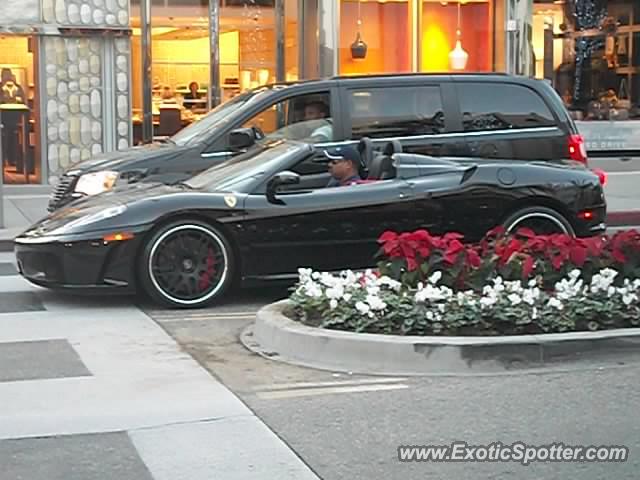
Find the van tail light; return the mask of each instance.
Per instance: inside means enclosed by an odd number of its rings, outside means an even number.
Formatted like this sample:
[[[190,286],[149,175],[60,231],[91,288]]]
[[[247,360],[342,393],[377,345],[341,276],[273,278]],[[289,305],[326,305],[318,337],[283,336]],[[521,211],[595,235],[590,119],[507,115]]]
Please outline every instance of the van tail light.
[[[597,168],[593,168],[592,170],[598,177],[601,185],[604,186],[606,185],[607,177],[606,173],[604,170]]]
[[[586,164],[587,164],[587,154],[585,142],[583,136],[578,134],[574,134],[569,136],[568,145],[570,159]]]

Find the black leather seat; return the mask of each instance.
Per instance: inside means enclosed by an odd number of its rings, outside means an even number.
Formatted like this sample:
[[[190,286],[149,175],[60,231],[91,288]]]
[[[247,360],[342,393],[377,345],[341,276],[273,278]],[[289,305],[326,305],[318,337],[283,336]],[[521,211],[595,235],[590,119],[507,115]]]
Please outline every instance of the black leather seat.
[[[382,151],[382,153],[390,157],[394,155],[392,154],[399,153],[403,153],[403,148],[401,142],[397,140],[390,140],[384,147]]]
[[[360,140],[357,148],[361,158],[360,175],[362,178],[366,178],[371,164],[374,158],[374,144],[368,137],[364,137]]]
[[[380,154],[375,156],[369,167],[368,180],[382,180],[395,178],[396,174],[395,168],[393,164],[393,160],[391,156],[384,154]]]

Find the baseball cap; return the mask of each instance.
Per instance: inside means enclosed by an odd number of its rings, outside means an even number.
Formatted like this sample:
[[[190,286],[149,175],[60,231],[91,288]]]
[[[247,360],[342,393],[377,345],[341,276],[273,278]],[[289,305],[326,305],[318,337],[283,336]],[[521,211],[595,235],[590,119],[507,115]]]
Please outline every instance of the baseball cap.
[[[359,152],[355,148],[348,146],[342,146],[338,147],[335,147],[330,150],[324,150],[324,154],[328,159],[333,160],[349,160],[357,166],[359,165],[361,160]]]

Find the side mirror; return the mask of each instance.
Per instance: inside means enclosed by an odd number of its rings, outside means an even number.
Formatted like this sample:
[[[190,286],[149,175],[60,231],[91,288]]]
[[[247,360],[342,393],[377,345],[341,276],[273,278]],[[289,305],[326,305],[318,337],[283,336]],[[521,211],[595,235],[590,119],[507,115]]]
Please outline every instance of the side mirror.
[[[278,186],[285,185],[294,185],[300,183],[300,176],[294,172],[288,171],[282,171],[271,178],[268,183],[266,192],[267,198],[270,203],[281,204],[285,203],[281,200],[276,198],[276,190]]]
[[[249,148],[255,144],[255,135],[253,129],[249,128],[242,128],[231,131],[229,135],[229,144],[232,149],[237,151],[240,150],[244,150]]]

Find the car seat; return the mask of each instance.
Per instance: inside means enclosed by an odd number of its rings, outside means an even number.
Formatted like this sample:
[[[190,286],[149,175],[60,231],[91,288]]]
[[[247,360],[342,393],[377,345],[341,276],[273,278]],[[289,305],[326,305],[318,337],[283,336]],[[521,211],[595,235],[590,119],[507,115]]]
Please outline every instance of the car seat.
[[[403,152],[403,148],[401,142],[397,140],[390,140],[384,147],[382,151],[382,153],[388,156],[393,156],[393,154],[397,153],[401,153]]]
[[[396,176],[396,171],[393,158],[389,155],[383,153],[375,156],[370,165],[367,180],[383,180],[393,178]]]
[[[359,171],[361,178],[367,178],[369,169],[374,157],[374,144],[368,137],[364,137],[360,139],[360,140],[357,148],[361,159]]]

